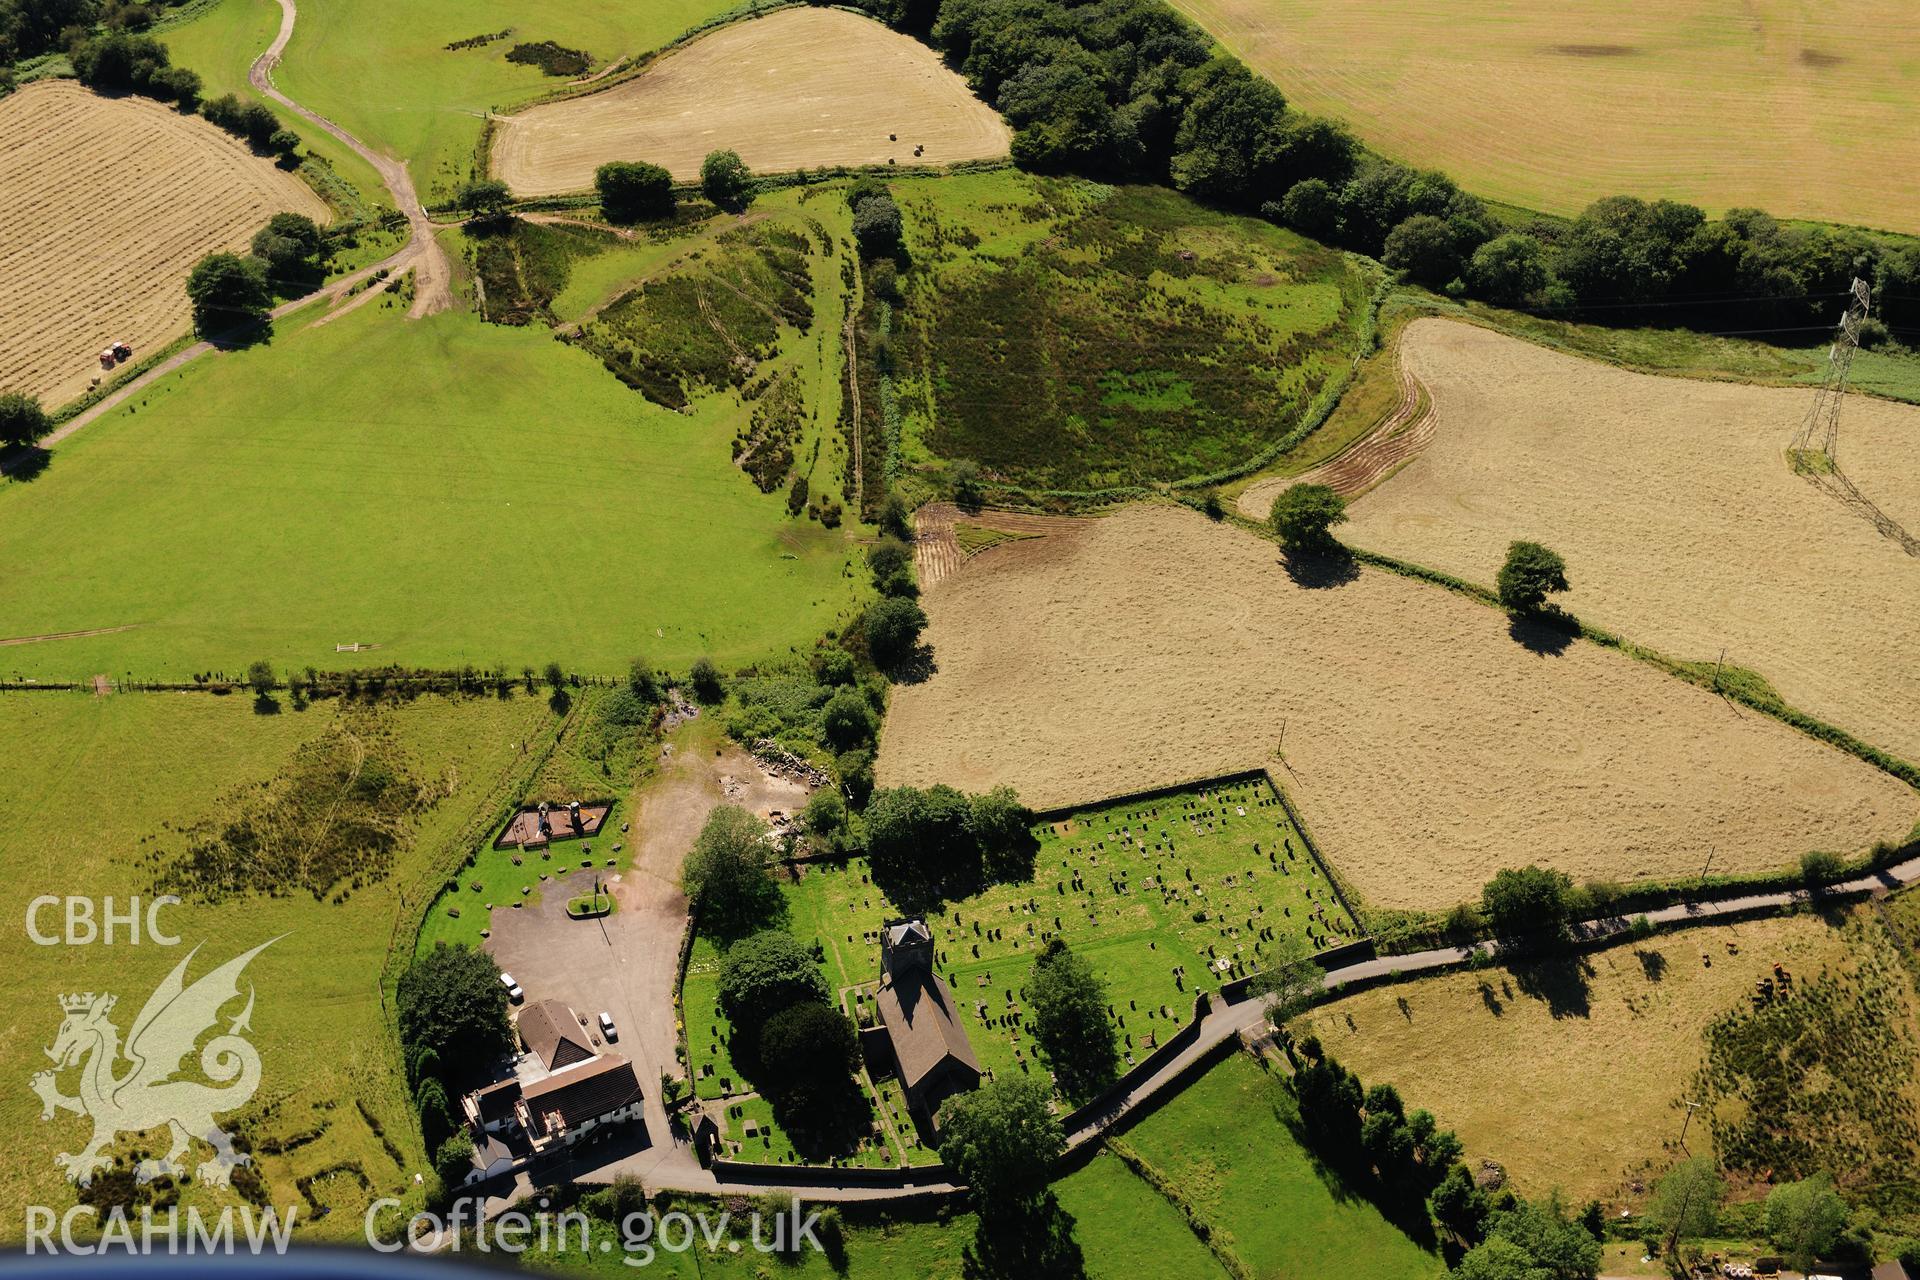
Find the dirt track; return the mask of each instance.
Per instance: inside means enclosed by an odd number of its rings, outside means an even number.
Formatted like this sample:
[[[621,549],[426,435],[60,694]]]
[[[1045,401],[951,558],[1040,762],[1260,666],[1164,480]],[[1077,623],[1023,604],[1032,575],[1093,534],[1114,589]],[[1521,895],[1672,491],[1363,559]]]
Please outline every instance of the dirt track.
[[[278,0],[283,16],[274,40],[249,68],[249,82],[256,90],[291,110],[346,145],[374,168],[393,196],[395,206],[408,218],[411,235],[408,247],[389,261],[396,274],[408,268],[414,272],[415,298],[409,314],[415,318],[451,308],[451,268],[416,193],[404,162],[378,153],[338,125],[281,93],[272,83],[272,74],[291,38],[297,19],[296,0]]]
[[[1539,860],[1583,877],[1640,878],[1697,872],[1712,847],[1723,870],[1780,868],[1815,846],[1852,851],[1911,830],[1920,801],[1908,787],[1795,731],[1611,651],[1580,642],[1556,654],[1523,647],[1499,612],[1436,588],[1371,569],[1347,584],[1314,590],[1293,583],[1270,544],[1181,509],[1137,507],[1088,523],[1077,532],[997,546],[926,593],[937,674],[895,691],[878,768],[883,783],[1013,784],[1033,806],[1052,807],[1249,767],[1268,767],[1294,798],[1327,854],[1371,904],[1438,908],[1473,894],[1495,869]],[[1284,722],[1287,763],[1273,759]]]
[[[492,168],[520,197],[588,190],[597,165],[612,160],[644,160],[667,167],[677,180],[693,180],[708,152],[732,148],[756,171],[773,172],[832,165],[947,163],[1006,154],[1011,135],[995,110],[977,99],[931,49],[868,18],[833,9],[798,7],[721,28],[662,58],[637,76],[604,91],[529,108],[497,122]]]
[[[1714,662],[1724,645],[1728,662],[1760,671],[1790,703],[1914,761],[1920,756],[1920,562],[1827,494],[1790,471],[1783,457],[1813,392],[1653,377],[1559,354],[1467,324],[1425,318],[1409,326],[1401,338],[1402,359],[1431,390],[1440,422],[1435,439],[1419,460],[1354,504],[1343,536],[1351,542],[1490,584],[1510,539],[1539,539],[1566,556],[1574,588],[1564,602],[1572,612],[1679,658]],[[1854,482],[1907,528],[1920,528],[1920,410],[1854,395],[1843,407],[1839,451]]]

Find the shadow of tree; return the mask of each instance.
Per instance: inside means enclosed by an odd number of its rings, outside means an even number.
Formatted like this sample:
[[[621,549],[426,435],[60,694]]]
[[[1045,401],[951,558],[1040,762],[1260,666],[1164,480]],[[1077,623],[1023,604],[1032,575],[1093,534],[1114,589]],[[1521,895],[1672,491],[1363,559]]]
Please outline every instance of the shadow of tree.
[[[937,673],[938,668],[934,658],[932,646],[923,642],[916,645],[912,652],[888,668],[885,673],[896,683],[905,684],[923,683]]]
[[[1569,628],[1570,619],[1548,614],[1514,614],[1509,617],[1509,636],[1528,651],[1539,656],[1560,656],[1571,646],[1578,630]]]
[[[1297,585],[1307,589],[1331,589],[1351,583],[1358,578],[1360,569],[1358,561],[1345,547],[1337,547],[1326,551],[1289,551],[1282,554],[1282,564],[1290,579]]]
[[[1438,1246],[1438,1238],[1429,1215],[1425,1194],[1400,1194],[1380,1180],[1356,1146],[1340,1151],[1325,1150],[1315,1141],[1296,1111],[1276,1104],[1274,1114],[1304,1152],[1324,1187],[1338,1204],[1367,1203],[1374,1207],[1384,1219],[1422,1249],[1432,1253]]]
[[[1037,1204],[1029,1208],[1005,1209],[981,1216],[973,1243],[963,1250],[963,1275],[970,1280],[1070,1280],[1085,1275],[1084,1257],[1074,1235],[1075,1218],[1060,1206],[1054,1194],[1049,1190]]]
[[[262,716],[271,716],[280,714],[282,710],[280,702],[269,694],[263,693],[256,695],[252,704],[253,713]]]
[[[1591,1013],[1590,990],[1593,967],[1583,956],[1568,954],[1535,959],[1516,964],[1511,970],[1515,983],[1523,995],[1546,1002],[1551,1016],[1557,1019],[1569,1017],[1589,1017]]]
[[[1664,954],[1653,950],[1636,949],[1635,956],[1641,966],[1644,975],[1649,981],[1658,982],[1662,980],[1668,967],[1668,962]]]
[[[1486,1008],[1493,1016],[1498,1017],[1503,1015],[1505,1006],[1489,982],[1482,981],[1478,985],[1478,992]]]
[[[0,453],[0,473],[11,479],[29,483],[45,472],[51,461],[51,451],[36,445],[26,446],[17,446],[10,450]]]

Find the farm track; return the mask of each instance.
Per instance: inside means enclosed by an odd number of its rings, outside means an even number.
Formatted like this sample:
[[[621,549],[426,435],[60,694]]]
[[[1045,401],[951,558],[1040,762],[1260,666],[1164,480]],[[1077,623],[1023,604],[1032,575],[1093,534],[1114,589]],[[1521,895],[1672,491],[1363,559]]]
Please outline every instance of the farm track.
[[[1296,476],[1269,478],[1249,487],[1236,502],[1242,516],[1264,521],[1269,515],[1274,498],[1285,488],[1304,483],[1324,484],[1349,501],[1367,492],[1419,455],[1432,440],[1437,428],[1438,415],[1432,401],[1416,377],[1396,355],[1400,397],[1395,407],[1379,424],[1326,461]]]
[[[417,318],[447,310],[452,305],[450,265],[416,193],[404,162],[378,154],[338,125],[281,93],[272,83],[271,75],[292,35],[297,16],[295,0],[281,0],[282,22],[274,40],[249,68],[249,82],[257,90],[332,135],[375,168],[409,222],[410,238],[405,247],[387,258],[272,309],[271,316],[277,320],[319,299],[335,304],[359,284],[384,269],[394,279],[410,269],[414,275],[415,298],[408,316]],[[39,441],[41,449],[50,449],[156,381],[219,348],[217,343],[201,340],[128,381]],[[0,459],[0,475],[22,469],[24,459]],[[358,306],[376,291],[370,290],[350,306]]]

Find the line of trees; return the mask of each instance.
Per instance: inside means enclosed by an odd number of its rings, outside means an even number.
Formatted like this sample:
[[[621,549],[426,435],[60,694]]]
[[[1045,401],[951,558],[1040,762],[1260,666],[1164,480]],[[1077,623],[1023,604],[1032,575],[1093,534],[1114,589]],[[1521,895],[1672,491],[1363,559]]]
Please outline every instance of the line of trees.
[[[1389,1218],[1423,1232],[1433,1223],[1464,1253],[1451,1275],[1457,1280],[1594,1280],[1601,1256],[1602,1213],[1597,1202],[1578,1218],[1565,1211],[1556,1194],[1543,1201],[1526,1201],[1505,1190],[1490,1194],[1480,1187],[1462,1160],[1463,1144],[1426,1110],[1407,1110],[1396,1089],[1384,1083],[1369,1087],[1325,1051],[1317,1038],[1309,1036],[1300,1042],[1293,1087],[1307,1144],[1351,1185],[1366,1192]]]
[[[301,145],[298,133],[283,126],[274,112],[263,103],[228,93],[202,103],[202,80],[192,69],[172,66],[168,47],[158,39],[124,30],[111,30],[97,35],[72,34],[67,46],[69,58],[82,85],[107,94],[133,93],[177,105],[184,113],[197,111],[210,122],[248,143],[255,151],[276,157],[282,164],[292,164]]]
[[[1598,200],[1570,223],[1541,217],[1509,227],[1443,173],[1397,164],[1370,154],[1340,125],[1290,109],[1281,90],[1230,56],[1216,54],[1209,36],[1159,0],[864,0],[876,16],[931,43],[1015,129],[1011,154],[1026,169],[1166,184],[1216,204],[1260,213],[1309,236],[1379,257],[1421,284],[1498,303],[1619,323],[1664,323],[1755,331],[1829,322],[1853,274],[1863,274],[1884,295],[1884,315],[1895,327],[1920,324],[1920,247],[1852,228],[1787,225],[1757,210],[1739,209],[1714,222],[1690,204],[1619,196]],[[1866,335],[1869,345],[1886,335],[1876,326]]]

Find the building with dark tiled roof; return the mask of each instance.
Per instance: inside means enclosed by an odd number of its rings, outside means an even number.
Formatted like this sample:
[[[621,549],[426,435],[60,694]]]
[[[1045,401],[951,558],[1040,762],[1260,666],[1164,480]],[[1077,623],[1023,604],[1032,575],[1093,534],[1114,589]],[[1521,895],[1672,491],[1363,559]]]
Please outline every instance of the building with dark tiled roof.
[[[622,1056],[609,1054],[555,1073],[540,1081],[523,1087],[517,1113],[537,1152],[557,1143],[572,1143],[596,1127],[620,1123],[641,1116],[643,1093],[632,1064]]]
[[[882,935],[882,979],[876,1002],[892,1053],[895,1069],[914,1111],[931,1127],[941,1103],[954,1094],[978,1087],[983,1071],[959,1020],[950,988],[933,970],[934,948],[932,933],[923,919],[888,922]]]
[[[573,1010],[560,1001],[548,999],[528,1004],[517,1019],[520,1037],[528,1051],[537,1055],[548,1071],[558,1071],[568,1066],[589,1060],[595,1056],[589,1037]]]

